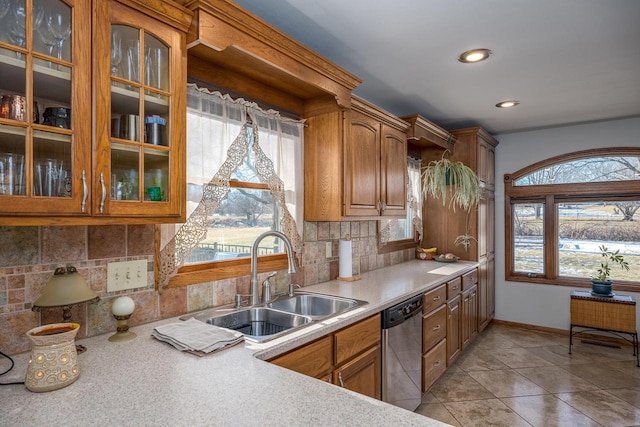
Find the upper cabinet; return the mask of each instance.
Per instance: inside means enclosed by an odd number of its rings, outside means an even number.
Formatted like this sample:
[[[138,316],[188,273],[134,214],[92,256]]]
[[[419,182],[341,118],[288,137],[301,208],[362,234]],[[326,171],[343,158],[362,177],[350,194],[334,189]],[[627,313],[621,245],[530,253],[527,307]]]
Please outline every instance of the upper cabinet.
[[[184,161],[186,85],[185,36],[192,13],[172,3],[159,0],[139,1],[128,7],[116,1],[96,0],[92,2],[76,0],[12,0],[3,20],[5,24],[0,31],[0,85],[0,223],[7,225],[92,224],[118,222],[177,222],[184,216]]]
[[[65,2],[59,0],[39,1],[11,0],[0,12],[5,14],[0,31],[0,152],[0,211],[4,215],[80,215],[89,213],[89,183],[91,179],[91,65],[90,61],[91,45],[91,8],[88,2],[80,0]]]
[[[305,219],[311,221],[339,221],[346,217],[375,218],[394,216],[404,216],[406,212],[407,139],[406,134],[408,124],[394,116],[356,98],[352,98],[351,111],[339,111],[309,118],[305,132]]]
[[[476,170],[482,186],[489,191],[494,191],[495,187],[495,150],[498,143],[489,133],[482,128],[478,127],[468,128],[453,131],[453,133],[460,141],[464,141],[468,148],[467,153],[467,159],[464,164],[468,164],[472,169]]]
[[[186,74],[185,33],[165,23],[161,17],[152,17],[114,1],[94,1],[93,57],[95,126],[94,131],[92,211],[94,215],[114,217],[165,217],[176,223],[184,215],[185,193],[185,172]]]

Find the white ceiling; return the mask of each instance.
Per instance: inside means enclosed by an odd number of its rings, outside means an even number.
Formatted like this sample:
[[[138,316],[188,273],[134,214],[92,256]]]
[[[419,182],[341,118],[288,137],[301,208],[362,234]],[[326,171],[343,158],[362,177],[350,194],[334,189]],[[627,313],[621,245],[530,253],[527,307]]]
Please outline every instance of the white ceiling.
[[[447,129],[479,125],[495,134],[640,115],[640,0],[234,0],[239,4],[364,81],[353,93],[399,116],[418,113]],[[489,60],[478,64],[464,64],[457,61],[459,53],[474,48],[488,48],[494,52]],[[522,104],[512,109],[497,109],[494,104],[507,99],[518,99]]]

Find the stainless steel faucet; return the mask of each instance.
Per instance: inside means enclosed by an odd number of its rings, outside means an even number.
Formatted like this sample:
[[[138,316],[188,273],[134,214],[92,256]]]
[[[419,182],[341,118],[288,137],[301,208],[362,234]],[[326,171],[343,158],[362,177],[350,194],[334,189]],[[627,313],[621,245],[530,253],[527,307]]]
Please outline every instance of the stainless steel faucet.
[[[288,273],[293,273],[297,272],[294,257],[294,252],[290,240],[282,233],[278,231],[267,231],[256,238],[253,244],[251,254],[251,288],[250,305],[256,305],[260,303],[258,281],[257,277],[258,273],[257,269],[258,247],[259,243],[266,237],[271,236],[275,236],[282,240],[285,244],[288,256]]]

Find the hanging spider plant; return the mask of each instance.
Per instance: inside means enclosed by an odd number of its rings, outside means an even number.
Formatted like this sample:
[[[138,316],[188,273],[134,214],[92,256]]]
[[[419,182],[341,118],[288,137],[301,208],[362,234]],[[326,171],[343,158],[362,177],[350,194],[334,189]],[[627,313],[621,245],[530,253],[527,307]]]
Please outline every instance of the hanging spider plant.
[[[457,206],[468,212],[479,203],[481,192],[480,182],[476,174],[472,169],[460,162],[452,163],[446,156],[450,151],[445,150],[441,159],[429,162],[423,169],[422,176],[423,194],[430,196],[436,199],[441,199],[443,206],[446,206],[447,197],[450,196],[449,208],[455,212]]]

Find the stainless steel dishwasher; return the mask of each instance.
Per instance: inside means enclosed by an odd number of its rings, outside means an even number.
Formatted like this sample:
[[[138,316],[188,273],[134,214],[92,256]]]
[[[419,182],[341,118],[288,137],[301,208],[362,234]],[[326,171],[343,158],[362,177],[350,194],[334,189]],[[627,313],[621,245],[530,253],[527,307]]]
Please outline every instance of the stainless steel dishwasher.
[[[422,319],[423,295],[421,294],[382,311],[382,401],[413,411],[421,404],[422,326]]]

